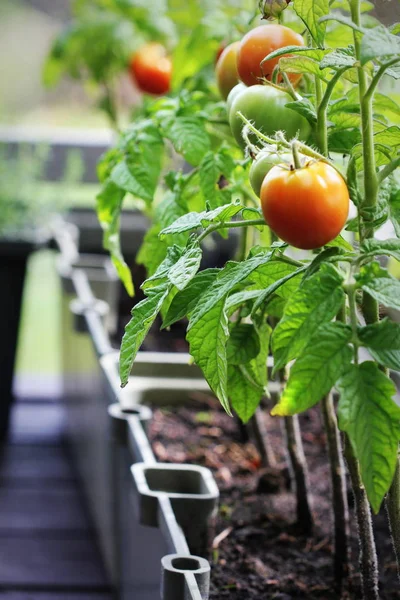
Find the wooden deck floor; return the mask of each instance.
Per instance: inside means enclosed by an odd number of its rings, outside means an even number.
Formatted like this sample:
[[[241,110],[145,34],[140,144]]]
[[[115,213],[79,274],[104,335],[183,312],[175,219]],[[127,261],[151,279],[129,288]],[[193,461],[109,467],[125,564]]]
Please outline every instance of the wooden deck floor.
[[[0,458],[0,600],[111,600],[112,595],[92,529],[63,437],[63,414],[61,406],[57,402],[30,400],[16,402],[13,413],[10,439]]]

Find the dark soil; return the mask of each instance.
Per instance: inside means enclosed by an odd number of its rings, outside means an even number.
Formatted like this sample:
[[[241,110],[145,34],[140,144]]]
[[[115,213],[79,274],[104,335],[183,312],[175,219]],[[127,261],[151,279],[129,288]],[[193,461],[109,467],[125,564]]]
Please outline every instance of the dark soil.
[[[270,443],[276,455],[278,468],[267,470],[261,465],[260,456],[254,444],[246,438],[246,432],[237,421],[226,415],[211,397],[195,394],[193,407],[167,410],[156,409],[150,429],[150,436],[157,459],[164,462],[187,462],[203,465],[211,469],[218,484],[221,494],[212,557],[212,578],[210,600],[297,599],[339,599],[340,595],[335,591],[332,570],[332,549],[329,471],[325,436],[318,407],[301,416],[303,438],[309,469],[316,526],[312,537],[304,537],[295,521],[295,499],[290,487],[280,429],[280,422],[269,417],[265,411]],[[382,600],[400,598],[400,585],[397,579],[395,557],[392,548],[385,514],[383,510],[374,520],[380,566],[380,588]],[[344,597],[354,600],[361,599],[355,517],[353,507],[351,513],[352,540],[353,541],[351,587]]]

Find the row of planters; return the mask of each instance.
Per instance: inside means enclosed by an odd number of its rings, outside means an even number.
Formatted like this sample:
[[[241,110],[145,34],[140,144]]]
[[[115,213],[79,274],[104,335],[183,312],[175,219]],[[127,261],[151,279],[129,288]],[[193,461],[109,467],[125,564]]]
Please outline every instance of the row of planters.
[[[119,128],[114,76],[127,66],[132,39],[152,42],[145,50],[137,48],[130,63],[135,82],[147,95],[128,128],[118,131],[117,143],[99,162],[100,191],[96,209],[104,232],[104,245],[134,305],[113,368],[118,364],[122,389],[112,388],[122,407],[138,412],[129,418],[128,446],[137,447],[130,435],[140,418],[141,402],[160,404],[170,390],[191,389],[192,408],[157,409],[147,431],[154,446],[146,455],[151,463],[155,454],[164,462],[197,461],[213,468],[223,496],[213,543],[214,583],[210,597],[249,598],[271,593],[271,597],[394,599],[398,593],[397,571],[400,552],[400,412],[389,370],[400,370],[400,329],[384,312],[399,308],[400,284],[384,264],[400,260],[398,181],[400,136],[398,103],[385,92],[397,78],[400,49],[398,24],[386,29],[370,15],[371,2],[319,0],[193,3],[192,9],[173,0],[146,9],[141,2],[92,2],[90,10],[78,2],[75,24],[57,41],[45,69],[48,80],[64,71],[74,76],[89,75],[105,93],[102,104],[114,125]],[[129,387],[143,360],[139,351],[161,322],[166,335],[186,321],[189,352],[222,409],[204,393],[204,381],[177,384],[161,376],[163,367],[155,364],[152,393],[146,394],[137,379],[133,405]],[[132,198],[151,222],[135,261],[146,268],[147,279],[138,287],[121,249],[119,232],[125,198]],[[205,263],[206,255],[232,232],[237,233],[237,249],[224,264]],[[189,531],[176,506],[175,513],[186,534],[190,549],[206,550],[207,527],[200,525]],[[135,502],[146,487],[174,494],[166,480],[159,487],[133,468]],[[106,434],[89,419],[79,442],[85,446],[94,434],[104,443]],[[82,381],[94,404],[100,379],[83,374]],[[105,43],[96,50],[86,41],[101,30]],[[375,236],[377,229],[389,223],[394,237]],[[93,332],[93,342],[107,345],[107,336]],[[86,362],[73,350],[76,373]],[[86,286],[78,268],[74,286]],[[88,371],[99,372],[96,358]],[[276,21],[259,25],[259,17]],[[389,524],[385,522],[382,506],[386,506]],[[79,416],[71,431],[79,432]],[[327,529],[331,512],[333,534]],[[145,500],[137,513],[145,515]]]

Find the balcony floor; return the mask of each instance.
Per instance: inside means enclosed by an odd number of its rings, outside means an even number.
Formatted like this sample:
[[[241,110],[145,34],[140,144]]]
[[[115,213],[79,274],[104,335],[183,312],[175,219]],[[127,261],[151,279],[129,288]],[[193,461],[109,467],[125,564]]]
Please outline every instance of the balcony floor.
[[[14,404],[9,441],[0,456],[0,600],[111,600],[112,594],[90,521],[67,448],[64,442],[63,411],[59,403],[50,400],[20,399]]]

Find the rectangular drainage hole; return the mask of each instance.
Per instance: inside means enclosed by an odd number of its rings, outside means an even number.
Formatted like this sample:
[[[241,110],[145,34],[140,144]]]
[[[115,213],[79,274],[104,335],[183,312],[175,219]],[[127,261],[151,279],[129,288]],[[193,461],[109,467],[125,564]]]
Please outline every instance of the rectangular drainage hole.
[[[151,491],[181,494],[193,494],[198,495],[207,494],[208,490],[205,484],[202,476],[198,471],[150,468],[145,470],[145,475],[148,487]]]

